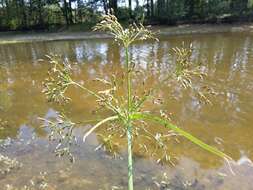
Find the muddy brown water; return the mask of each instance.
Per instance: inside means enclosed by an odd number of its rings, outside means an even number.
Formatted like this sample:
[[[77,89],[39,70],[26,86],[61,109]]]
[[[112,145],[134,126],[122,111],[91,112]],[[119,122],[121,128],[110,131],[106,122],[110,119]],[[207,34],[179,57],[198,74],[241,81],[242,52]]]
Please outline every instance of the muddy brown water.
[[[164,85],[160,86],[159,96],[165,99],[165,103],[156,109],[151,105],[146,108],[155,111],[165,109],[172,113],[172,120],[178,125],[206,142],[219,148],[232,157],[237,162],[232,166],[235,176],[231,173],[227,164],[222,160],[204,151],[187,141],[180,138],[180,144],[174,143],[170,144],[171,155],[177,157],[178,160],[174,166],[167,164],[162,165],[156,164],[157,157],[144,156],[136,150],[134,159],[135,183],[136,189],[210,189],[231,190],[235,189],[250,190],[253,186],[253,168],[251,162],[253,158],[253,51],[253,36],[248,33],[219,33],[221,34],[188,35],[172,37],[162,37],[159,42],[146,42],[133,45],[130,50],[132,58],[144,74],[141,78],[146,80],[145,89],[159,82],[159,76],[165,76],[173,66],[176,58],[169,53],[170,49],[181,45],[183,40],[186,44],[192,43],[194,48],[192,60],[203,63],[207,67],[208,76],[206,84],[211,85],[218,92],[217,96],[211,98],[213,106],[200,104],[186,92],[176,92],[177,100],[171,98],[170,88]],[[0,118],[8,122],[8,125],[0,129],[0,138],[7,145],[0,147],[0,153],[11,158],[15,158],[24,165],[19,169],[14,169],[7,174],[0,175],[0,189],[6,189],[8,184],[18,188],[33,184],[42,186],[45,180],[48,185],[48,189],[74,190],[97,189],[127,189],[127,179],[126,154],[123,140],[117,139],[123,146],[118,152],[120,157],[114,158],[105,151],[93,151],[100,144],[99,132],[92,134],[86,144],[79,143],[72,150],[76,158],[76,164],[70,164],[67,159],[57,158],[53,153],[54,145],[48,141],[46,130],[41,128],[37,117],[47,117],[54,116],[56,111],[61,110],[59,106],[47,103],[42,92],[42,82],[50,65],[45,58],[46,54],[60,54],[64,60],[79,65],[74,74],[76,78],[94,89],[98,89],[99,85],[91,80],[97,77],[108,78],[112,73],[121,74],[123,69],[124,51],[111,40],[96,39],[86,40],[8,44],[0,45]],[[72,102],[64,108],[66,114],[76,122],[95,118],[99,116],[90,111],[95,109],[94,99],[71,88],[68,94],[72,97]],[[89,126],[87,124],[77,129],[76,134],[80,137]],[[135,83],[137,90],[144,87]],[[101,116],[108,114],[100,112]],[[160,182],[164,180],[167,184]]]

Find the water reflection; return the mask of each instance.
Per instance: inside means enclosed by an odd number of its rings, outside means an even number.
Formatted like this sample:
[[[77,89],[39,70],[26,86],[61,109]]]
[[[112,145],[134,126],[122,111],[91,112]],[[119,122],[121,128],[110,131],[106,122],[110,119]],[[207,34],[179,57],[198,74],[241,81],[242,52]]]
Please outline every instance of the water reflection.
[[[143,77],[146,81],[146,86],[136,86],[141,89],[157,83],[159,76],[166,75],[174,66],[175,58],[171,53],[170,48],[182,45],[182,40],[187,44],[193,43],[194,49],[192,60],[204,64],[207,68],[209,76],[206,84],[212,85],[219,94],[213,99],[213,106],[200,105],[195,99],[188,96],[188,92],[175,91],[179,101],[171,98],[171,87],[161,86],[161,96],[168,100],[161,108],[169,111],[178,125],[209,143],[218,147],[238,160],[243,157],[253,160],[253,143],[251,139],[253,135],[252,125],[253,121],[253,98],[252,94],[253,88],[253,36],[245,34],[210,34],[208,35],[181,36],[170,38],[162,38],[159,43],[155,42],[138,43],[132,46],[130,50],[131,56],[140,70],[144,71]],[[67,41],[8,44],[0,45],[0,117],[9,122],[9,126],[0,131],[0,138],[18,137],[20,132],[24,130],[24,126],[32,127],[37,136],[44,137],[45,133],[38,126],[40,125],[36,118],[54,113],[59,107],[47,103],[41,92],[42,87],[41,82],[45,77],[49,65],[47,61],[42,61],[38,59],[45,59],[45,54],[60,54],[65,60],[78,63],[79,67],[74,74],[76,78],[91,87],[96,89],[100,87],[91,80],[96,77],[110,78],[112,72],[120,75],[124,66],[124,50],[111,40],[86,40],[84,41]],[[69,93],[73,99],[72,105],[65,106],[65,110],[76,122],[95,117],[89,110],[94,110],[94,98],[85,96],[73,88]],[[172,147],[172,153],[180,157],[190,158],[200,163],[202,168],[212,168],[220,164],[217,159],[184,140],[180,144]],[[223,143],[219,144],[214,140],[221,137]],[[149,109],[155,109],[151,105]]]

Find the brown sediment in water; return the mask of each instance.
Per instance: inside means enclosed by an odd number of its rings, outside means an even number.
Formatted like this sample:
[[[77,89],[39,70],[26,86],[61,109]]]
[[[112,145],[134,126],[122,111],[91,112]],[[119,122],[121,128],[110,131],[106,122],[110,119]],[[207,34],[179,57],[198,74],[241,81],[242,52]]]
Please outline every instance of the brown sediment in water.
[[[40,128],[38,117],[51,117],[55,115],[55,110],[61,110],[57,106],[47,103],[42,93],[42,82],[46,76],[50,63],[44,58],[47,53],[60,54],[66,60],[72,63],[78,63],[74,73],[74,78],[85,83],[89,88],[99,89],[101,85],[91,80],[97,77],[108,78],[112,72],[120,75],[124,67],[122,63],[122,50],[109,39],[56,41],[31,43],[6,44],[0,45],[0,116],[3,121],[7,121],[9,127],[3,127],[0,131],[0,139],[6,139],[10,136],[13,142],[5,149],[0,149],[0,153],[16,159],[23,164],[23,167],[10,173],[0,180],[0,186],[3,187],[7,184],[11,184],[15,187],[22,187],[28,183],[32,176],[39,176],[41,172],[47,172],[50,186],[60,189],[109,189],[113,186],[118,187],[127,187],[127,168],[125,163],[124,146],[122,139],[116,139],[122,146],[118,151],[124,160],[116,159],[101,150],[94,152],[94,150],[102,141],[98,134],[106,134],[106,131],[100,130],[92,134],[85,145],[81,144],[73,150],[77,161],[73,166],[67,160],[56,158],[53,153],[54,144],[50,145],[47,139],[45,130]],[[237,160],[244,156],[251,160],[253,159],[252,149],[253,145],[252,116],[253,98],[252,94],[253,86],[253,37],[249,32],[204,34],[173,36],[174,37],[161,36],[159,43],[148,42],[135,44],[130,48],[131,55],[141,72],[136,80],[141,79],[146,81],[143,86],[135,86],[139,93],[146,88],[159,83],[159,76],[168,74],[168,70],[173,67],[175,58],[168,51],[173,47],[180,46],[183,40],[186,44],[193,43],[194,51],[192,59],[205,65],[209,76],[206,82],[215,88],[218,95],[212,99],[213,106],[200,105],[195,99],[188,96],[188,92],[177,91],[176,86],[160,85],[159,97],[165,98],[167,103],[160,105],[156,111],[152,105],[147,105],[148,109],[159,113],[159,109],[165,109],[172,113],[172,120],[177,121],[178,125],[206,142],[219,148]],[[171,167],[168,163],[161,166],[156,164],[159,155],[152,157],[142,154],[135,148],[135,163],[136,189],[143,189],[149,186],[155,189],[164,181],[167,188],[184,188],[185,183],[191,189],[209,189],[228,190],[238,189],[251,190],[253,179],[252,169],[249,165],[233,166],[237,176],[232,176],[225,164],[220,160],[180,138],[180,143],[172,141],[169,150],[172,156],[177,156],[176,167]],[[95,115],[86,110],[94,110],[94,99],[88,96],[84,96],[74,88],[67,92],[74,100],[64,108],[67,115],[76,122],[88,119],[94,119]],[[77,134],[82,135],[88,126],[84,125],[78,128]],[[179,100],[172,99],[170,95],[172,89]],[[167,179],[163,179],[163,173],[167,173]],[[150,130],[159,126],[151,125]],[[151,152],[155,148],[150,145]],[[101,113],[102,117],[108,113]],[[167,181],[172,185],[168,187]],[[162,128],[160,132],[166,132]]]

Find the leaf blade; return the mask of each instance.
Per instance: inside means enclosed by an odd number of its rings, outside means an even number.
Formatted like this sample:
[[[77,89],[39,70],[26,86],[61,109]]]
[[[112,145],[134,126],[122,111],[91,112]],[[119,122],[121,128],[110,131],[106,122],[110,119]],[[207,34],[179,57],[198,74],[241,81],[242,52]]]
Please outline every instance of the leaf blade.
[[[117,115],[115,116],[108,117],[102,120],[95,125],[84,134],[83,138],[83,142],[85,142],[87,137],[96,129],[102,125],[103,124],[109,121],[112,121],[118,119],[119,118]]]
[[[220,157],[225,159],[232,160],[232,158],[220,151],[216,148],[205,143],[199,139],[195,137],[189,133],[180,128],[166,120],[159,117],[148,114],[142,113],[135,113],[133,114],[132,115],[132,119],[143,119],[150,120],[154,122],[158,123],[165,126],[167,128],[169,128],[181,135],[185,137],[185,138],[189,140],[193,143],[197,145],[203,149],[216,155]]]

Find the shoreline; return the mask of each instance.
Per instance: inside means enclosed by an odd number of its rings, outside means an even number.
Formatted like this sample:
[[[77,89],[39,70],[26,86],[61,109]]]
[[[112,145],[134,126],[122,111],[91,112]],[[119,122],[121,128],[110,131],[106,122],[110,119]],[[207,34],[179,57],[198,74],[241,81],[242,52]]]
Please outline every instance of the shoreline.
[[[32,32],[22,33],[4,32],[0,33],[0,45],[5,44],[19,43],[32,42],[53,41],[68,40],[76,40],[99,39],[109,39],[113,37],[108,34],[104,33],[88,31],[80,32],[72,32],[64,31],[66,32],[46,33],[48,32],[40,33]],[[158,36],[169,36],[202,34],[217,33],[235,33],[246,32],[253,35],[253,23],[247,23],[245,24],[191,24],[187,24],[175,26],[153,26],[152,29],[155,32],[157,32]]]

